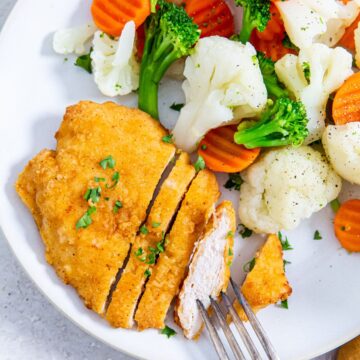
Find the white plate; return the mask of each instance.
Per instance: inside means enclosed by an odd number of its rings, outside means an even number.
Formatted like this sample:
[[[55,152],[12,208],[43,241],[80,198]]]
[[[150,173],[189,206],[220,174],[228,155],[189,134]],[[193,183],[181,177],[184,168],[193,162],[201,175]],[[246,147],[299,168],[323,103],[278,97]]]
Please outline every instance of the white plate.
[[[0,128],[2,136],[0,143],[0,217],[3,230],[15,254],[31,278],[46,295],[64,314],[89,333],[110,345],[129,354],[148,359],[217,359],[206,335],[198,342],[185,341],[180,334],[170,340],[153,329],[140,333],[111,328],[104,320],[85,308],[71,287],[63,285],[49,265],[45,262],[43,245],[32,218],[15,193],[13,184],[26,163],[43,147],[54,147],[54,134],[60,124],[65,107],[82,99],[105,101],[96,88],[90,75],[72,65],[73,58],[66,62],[52,52],[51,43],[53,31],[71,25],[83,24],[89,17],[90,0],[19,0],[4,29],[0,41]],[[293,263],[287,267],[287,273],[293,289],[293,294],[289,301],[289,311],[271,305],[259,314],[260,319],[280,354],[281,359],[307,359],[330,350],[360,333],[360,254],[347,254],[334,238],[332,228],[332,210],[328,207],[302,224],[299,229],[288,234],[295,249],[285,253],[285,258]],[[242,266],[253,254],[261,239],[238,239],[236,241],[236,258],[233,268],[235,277],[240,281],[239,273]],[[175,101],[181,101],[182,94],[171,81],[163,85],[161,98],[163,118],[168,118],[167,126],[173,124],[177,114],[167,108]],[[136,106],[136,98],[130,96],[122,99],[121,103]],[[312,240],[315,229],[320,231],[323,237],[321,241]],[[236,203],[237,194],[224,191],[224,197],[231,196]],[[226,181],[225,177],[220,177],[221,185]]]

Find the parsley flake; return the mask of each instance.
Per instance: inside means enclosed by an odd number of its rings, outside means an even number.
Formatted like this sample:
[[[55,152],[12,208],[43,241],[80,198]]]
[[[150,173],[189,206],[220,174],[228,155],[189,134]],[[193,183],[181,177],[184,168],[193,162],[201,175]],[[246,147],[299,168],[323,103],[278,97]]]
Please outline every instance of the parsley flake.
[[[322,237],[319,231],[317,229],[314,233],[313,239],[316,240],[322,240]]]
[[[123,206],[122,202],[118,200],[115,203],[114,207],[113,208],[113,213],[116,213],[114,214],[118,213],[119,209],[121,209]]]
[[[199,155],[197,160],[194,165],[196,172],[198,172],[206,168],[206,165],[204,160],[202,156]]]
[[[202,143],[201,148],[204,152],[207,148],[207,145],[206,144],[203,144]]]
[[[101,195],[101,188],[99,187],[95,187],[97,188],[91,188],[87,190],[84,196],[84,198],[86,201],[90,201],[89,200],[94,204],[98,202],[99,202]]]
[[[76,60],[74,65],[79,67],[83,69],[89,73],[90,74],[92,74],[92,65],[91,54],[93,50],[92,48],[91,48],[89,53],[78,57]]]
[[[303,71],[305,78],[306,79],[309,84],[310,82],[311,72],[310,68],[310,64],[307,62],[303,62],[302,65]]]
[[[151,276],[151,271],[148,269],[146,269],[144,273],[145,277],[147,278]]]
[[[88,208],[88,209],[84,214],[78,221],[76,224],[76,228],[77,230],[81,228],[86,228],[90,225],[92,224],[92,220],[91,215],[96,212],[96,207],[92,206]]]
[[[339,209],[341,205],[340,201],[337,198],[335,199],[334,200],[330,202],[330,205],[334,213],[336,213]]]
[[[152,222],[152,226],[153,228],[157,228],[160,227],[161,223],[159,222]]]
[[[240,173],[231,173],[233,174],[229,174],[229,178],[227,182],[224,185],[225,188],[231,190],[233,189],[239,191],[242,183],[243,183],[243,181],[240,175]]]
[[[140,233],[145,234],[143,235],[147,235],[149,232],[148,227],[147,229],[146,225],[142,225],[140,228]]]
[[[175,102],[170,106],[170,110],[171,109],[175,111],[179,111],[178,112],[184,107],[184,104],[182,103],[175,103]]]
[[[115,187],[118,183],[120,178],[120,176],[119,172],[116,171],[113,175],[111,179],[112,179],[113,183],[111,186],[107,184],[106,183],[106,188],[111,189]]]
[[[288,238],[289,237],[285,237],[285,239],[284,240],[281,232],[278,232],[278,237],[280,241],[282,246],[282,250],[286,251],[289,250],[293,250],[293,248],[291,244],[289,243]]]
[[[109,156],[100,161],[99,165],[105,170],[108,166],[111,170],[112,169],[114,168],[116,163],[114,159],[110,154]]]
[[[229,246],[228,252],[228,256],[233,256],[233,252],[231,248]]]
[[[251,272],[253,269],[256,263],[256,259],[254,257],[253,259],[249,261],[243,265],[243,271],[246,272]]]
[[[287,299],[282,301],[281,302],[279,306],[282,307],[280,308],[288,309],[288,300]]]
[[[97,182],[104,182],[105,180],[105,178],[99,177],[94,177],[94,181]]]
[[[252,236],[253,232],[252,230],[247,228],[245,225],[241,224],[239,224],[240,230],[239,228],[239,233],[242,237],[243,238],[247,238]]]
[[[166,143],[172,144],[173,142],[173,134],[169,134],[165,136],[162,139],[163,142]]]
[[[283,261],[283,267],[285,272],[285,269],[286,265],[291,264],[291,262],[286,260],[285,258]]]
[[[168,339],[169,338],[176,335],[177,334],[176,331],[171,328],[167,326],[164,326],[166,327],[161,330],[161,334],[166,335]]]

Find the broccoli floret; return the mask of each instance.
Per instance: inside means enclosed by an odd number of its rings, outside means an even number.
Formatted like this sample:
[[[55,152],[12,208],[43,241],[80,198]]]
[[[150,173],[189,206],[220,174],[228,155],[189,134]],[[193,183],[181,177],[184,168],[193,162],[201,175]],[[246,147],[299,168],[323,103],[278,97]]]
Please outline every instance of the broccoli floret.
[[[260,32],[264,31],[271,17],[270,8],[270,0],[235,0],[236,6],[242,6],[243,10],[242,28],[240,33],[235,39],[245,43],[249,41],[252,32],[256,27]]]
[[[279,81],[275,71],[275,63],[271,59],[266,57],[262,52],[258,52],[257,57],[258,57],[259,65],[263,78],[269,97],[276,98],[284,97],[288,97],[289,95],[288,91],[284,87]]]
[[[151,15],[146,24],[145,30],[146,36],[144,50],[140,71],[139,94],[139,108],[148,113],[153,117],[158,119],[158,89],[160,81],[171,64],[180,58],[189,54],[191,50],[199,38],[200,34],[198,27],[187,14],[183,7],[179,7],[174,4],[161,0],[157,2],[158,8],[157,12]]]
[[[289,145],[300,146],[308,135],[307,125],[308,121],[305,108],[301,102],[297,102],[287,98],[280,98],[275,101],[269,100],[269,103],[258,122],[244,122],[240,123],[238,130],[234,135],[234,139],[237,144],[242,144],[247,148],[283,146]]]

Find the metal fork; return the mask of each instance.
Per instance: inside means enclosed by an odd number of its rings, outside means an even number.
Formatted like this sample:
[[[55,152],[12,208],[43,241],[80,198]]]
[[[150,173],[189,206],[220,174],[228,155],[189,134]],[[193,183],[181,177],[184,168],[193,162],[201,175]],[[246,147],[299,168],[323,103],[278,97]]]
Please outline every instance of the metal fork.
[[[279,358],[275,351],[275,350],[257,318],[243,295],[234,281],[230,277],[230,283],[234,291],[236,297],[238,301],[242,306],[254,331],[267,355],[270,360],[279,360]],[[254,343],[244,325],[233,306],[227,294],[222,293],[222,298],[227,311],[231,316],[235,326],[238,331],[251,358],[252,359],[261,360],[260,355]],[[246,358],[228,324],[219,304],[210,296],[211,306],[220,326],[229,344],[235,358],[241,360]],[[220,360],[228,360],[229,357],[221,340],[214,324],[214,319],[209,316],[207,311],[200,300],[196,300],[202,317],[208,331],[213,344]]]

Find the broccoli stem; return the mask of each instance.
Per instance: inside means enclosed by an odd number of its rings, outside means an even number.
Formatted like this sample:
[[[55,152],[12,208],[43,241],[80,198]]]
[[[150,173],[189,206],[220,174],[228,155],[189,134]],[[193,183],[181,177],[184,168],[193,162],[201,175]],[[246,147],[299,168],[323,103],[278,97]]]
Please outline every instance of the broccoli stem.
[[[251,19],[251,12],[249,8],[250,7],[245,7],[244,6],[243,11],[242,28],[240,33],[238,36],[238,40],[239,40],[244,44],[248,42],[250,38],[252,32],[255,26],[253,26]]]

